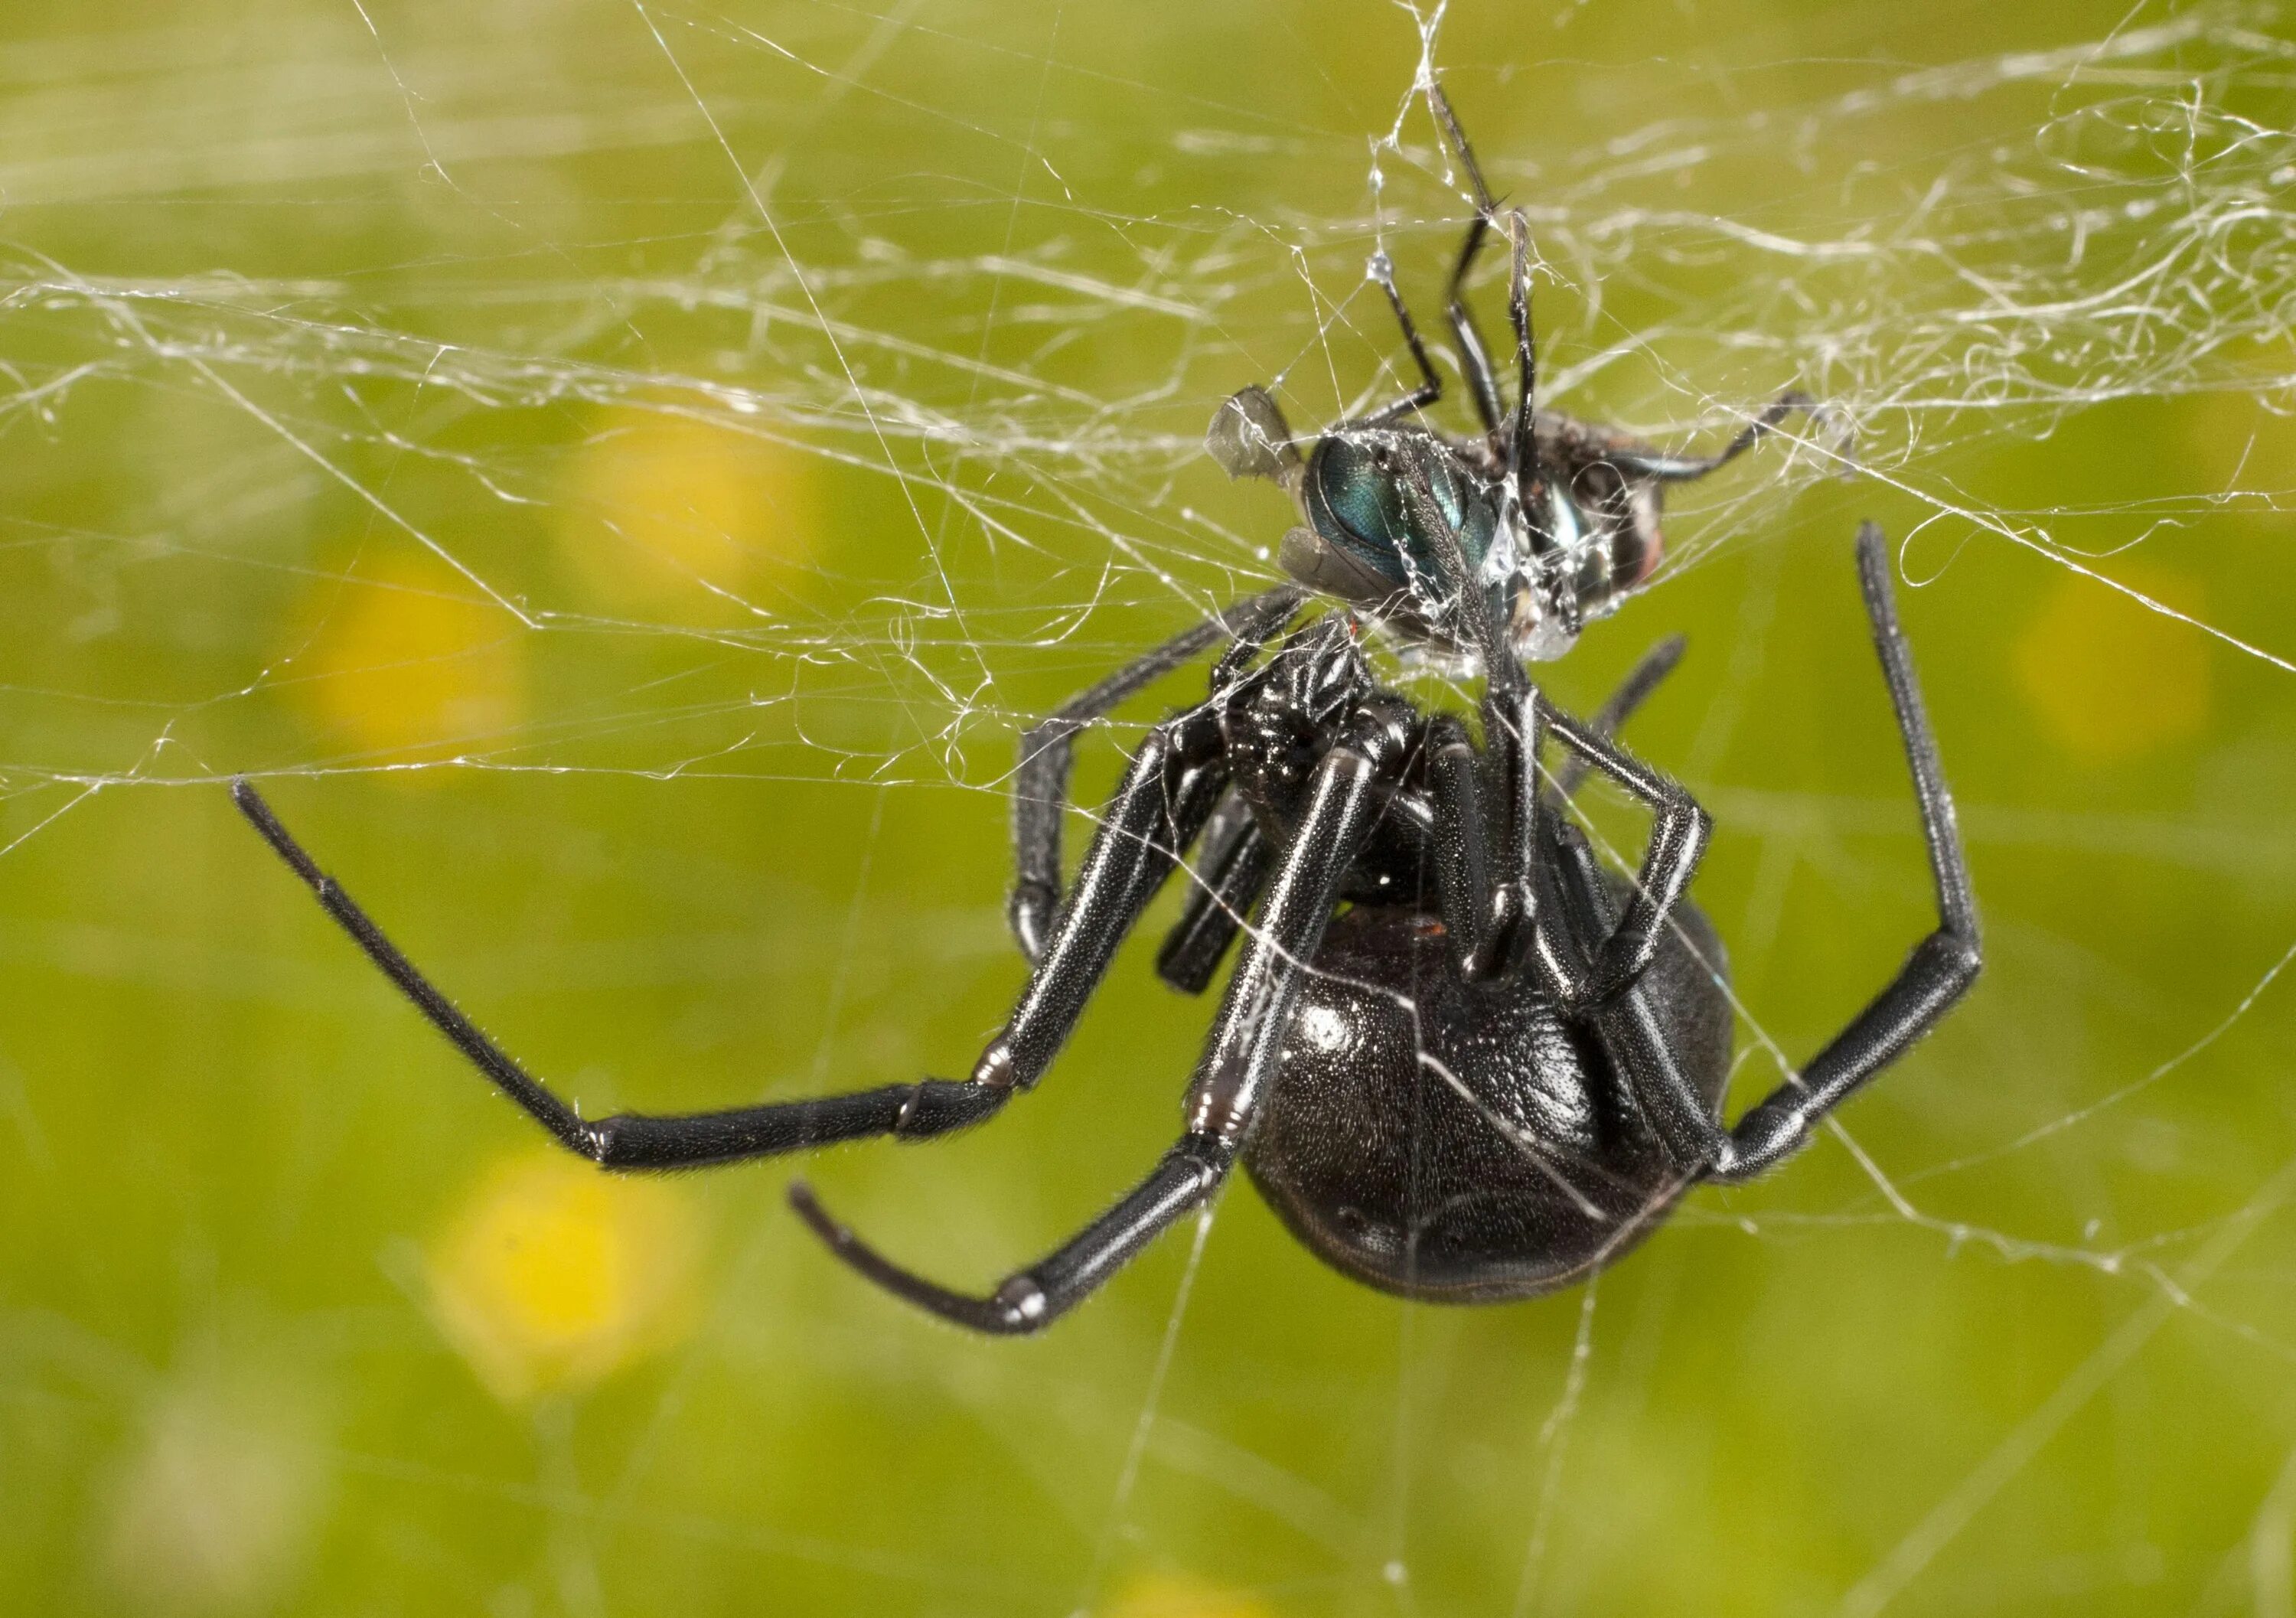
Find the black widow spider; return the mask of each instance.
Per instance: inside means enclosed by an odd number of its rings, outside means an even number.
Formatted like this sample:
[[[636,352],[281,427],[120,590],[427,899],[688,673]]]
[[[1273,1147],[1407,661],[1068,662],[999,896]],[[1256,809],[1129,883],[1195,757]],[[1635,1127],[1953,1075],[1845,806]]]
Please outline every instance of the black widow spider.
[[[1014,932],[1034,968],[1014,1011],[967,1077],[698,1114],[584,1119],[499,1048],[427,980],[290,835],[249,783],[234,784],[237,805],[336,921],[466,1057],[570,1149],[615,1170],[703,1167],[876,1136],[923,1139],[983,1121],[1042,1078],[1151,899],[1192,849],[1194,885],[1157,963],[1169,984],[1200,994],[1239,932],[1246,940],[1186,1096],[1185,1132],[1143,1181],[1067,1244],[981,1297],[947,1291],[882,1258],[793,1183],[791,1203],[837,1256],[890,1291],[956,1325],[998,1335],[1040,1330],[1217,1189],[1240,1158],[1295,1236],[1344,1273],[1400,1295],[1450,1302],[1527,1297],[1571,1283],[1619,1257],[1695,1182],[1747,1180],[1798,1149],[1817,1121],[1931,1029],[1979,972],[1978,921],[1946,786],[1895,608],[1882,538],[1868,523],[1856,546],[1864,600],[1915,784],[1939,919],[1882,991],[1803,1069],[1726,1128],[1719,1119],[1733,1046],[1722,946],[1684,892],[1709,837],[1710,818],[1681,787],[1609,739],[1680,653],[1678,641],[1659,645],[1590,723],[1554,707],[1524,670],[1645,580],[1658,554],[1658,489],[1725,464],[1801,401],[1781,398],[1715,456],[1678,456],[1534,407],[1526,229],[1520,212],[1502,222],[1440,89],[1430,100],[1473,186],[1478,210],[1451,276],[1447,315],[1484,436],[1464,441],[1406,422],[1442,390],[1382,257],[1372,261],[1423,381],[1410,396],[1320,437],[1303,461],[1267,394],[1248,388],[1215,416],[1208,448],[1233,474],[1270,476],[1295,495],[1307,522],[1286,536],[1281,559],[1300,580],[1243,601],[1086,690],[1025,736],[1016,783]],[[1123,700],[1223,641],[1208,699],[1155,724],[1136,749],[1071,887],[1061,891],[1061,827],[1075,736]],[[1380,686],[1358,641],[1365,619],[1472,655],[1483,671],[1479,748],[1463,723]],[[1648,847],[1632,883],[1604,875],[1563,803],[1587,768],[1607,775],[1653,814]],[[1461,291],[1494,227],[1513,244],[1510,310],[1521,382],[1511,418]],[[1313,586],[1351,603],[1284,636]],[[1548,734],[1571,756],[1543,789],[1538,759]]]

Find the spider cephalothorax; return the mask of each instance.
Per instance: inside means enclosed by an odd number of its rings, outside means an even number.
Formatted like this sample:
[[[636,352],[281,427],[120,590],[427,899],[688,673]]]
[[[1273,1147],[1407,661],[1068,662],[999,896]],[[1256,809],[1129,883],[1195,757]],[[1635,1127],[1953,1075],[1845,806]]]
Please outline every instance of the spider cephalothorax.
[[[1148,904],[1185,861],[1188,898],[1157,959],[1167,982],[1201,994],[1240,938],[1242,944],[1183,1103],[1183,1133],[1144,1180],[1066,1244],[983,1295],[948,1291],[882,1259],[793,1184],[797,1210],[849,1265],[953,1323],[996,1334],[1036,1331],[1081,1300],[1157,1234],[1211,1195],[1240,1161],[1301,1243],[1351,1277],[1411,1297],[1464,1302],[1529,1296],[1570,1283],[1624,1253],[1693,1184],[1750,1179],[1800,1148],[1813,1124],[1935,1024],[1979,971],[1978,923],[1947,790],[1892,599],[1886,548],[1870,524],[1856,547],[1862,591],[1922,815],[1939,918],[1888,986],[1797,1074],[1726,1126],[1732,1027],[1720,941],[1684,894],[1708,840],[1709,817],[1683,788],[1611,739],[1680,651],[1661,644],[1591,721],[1557,709],[1531,683],[1524,661],[1551,656],[1648,579],[1660,554],[1659,489],[1726,464],[1800,402],[1782,398],[1713,456],[1675,456],[1534,407],[1526,241],[1520,214],[1501,222],[1446,101],[1429,97],[1474,187],[1478,209],[1453,275],[1450,322],[1483,434],[1450,438],[1420,420],[1442,390],[1382,259],[1373,261],[1423,381],[1411,396],[1298,448],[1269,395],[1247,388],[1215,415],[1208,448],[1231,474],[1270,477],[1292,492],[1303,519],[1283,543],[1289,584],[1242,601],[1085,691],[1024,737],[1014,793],[1017,874],[1009,917],[1032,972],[1007,1022],[965,1077],[681,1116],[583,1117],[476,1029],[313,861],[244,781],[234,789],[243,812],[335,919],[466,1056],[567,1147],[613,1170],[694,1168],[875,1136],[927,1138],[985,1121],[1043,1078]],[[1072,883],[1062,883],[1062,829],[1075,737],[1127,698],[1219,645],[1207,696],[1156,723],[1136,746]],[[1381,686],[1356,631],[1365,617],[1462,652],[1480,669],[1480,732]],[[1603,873],[1566,810],[1572,783],[1587,769],[1603,774],[1651,812],[1650,840],[1632,879]],[[1511,413],[1460,292],[1479,246],[1496,226],[1514,243],[1510,311],[1519,382]],[[1349,604],[1294,627],[1312,588]],[[1550,739],[1566,757],[1549,776],[1541,759]]]

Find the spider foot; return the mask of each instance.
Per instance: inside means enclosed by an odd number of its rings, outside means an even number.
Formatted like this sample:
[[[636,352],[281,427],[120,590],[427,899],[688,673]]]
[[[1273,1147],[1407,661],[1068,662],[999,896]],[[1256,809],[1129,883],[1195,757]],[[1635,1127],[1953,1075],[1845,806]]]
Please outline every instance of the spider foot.
[[[792,1208],[836,1257],[865,1277],[900,1298],[952,1323],[985,1334],[1003,1335],[1026,1335],[1041,1329],[1053,1318],[1043,1290],[1026,1274],[1013,1276],[988,1298],[960,1294],[918,1277],[881,1255],[849,1228],[830,1215],[804,1180],[795,1180],[787,1193]]]

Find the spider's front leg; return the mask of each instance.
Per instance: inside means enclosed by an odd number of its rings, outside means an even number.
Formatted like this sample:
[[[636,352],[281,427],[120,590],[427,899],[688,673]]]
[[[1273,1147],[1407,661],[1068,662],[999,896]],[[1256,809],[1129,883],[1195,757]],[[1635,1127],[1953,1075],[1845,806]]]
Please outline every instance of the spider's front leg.
[[[1337,744],[1316,766],[1302,817],[1268,887],[1262,916],[1231,980],[1186,1101],[1186,1131],[1140,1184],[1067,1244],[983,1295],[960,1294],[914,1275],[882,1256],[824,1211],[802,1183],[791,1187],[792,1203],[840,1258],[890,1292],[954,1324],[986,1333],[1013,1335],[1041,1329],[1090,1294],[1163,1230],[1210,1196],[1228,1174],[1258,1105],[1267,1090],[1302,973],[1318,951],[1344,878],[1378,819],[1385,789],[1397,779],[1408,750],[1408,713],[1375,698],[1358,708]]]
[[[980,1122],[1043,1076],[1119,945],[1208,817],[1227,781],[1215,707],[1208,703],[1176,715],[1148,733],[1104,812],[1101,827],[1005,1031],[985,1049],[967,1080],[929,1079],[869,1090],[689,1114],[618,1114],[589,1121],[501,1048],[429,980],[295,840],[251,784],[242,780],[233,786],[237,806],[279,857],[309,886],[326,912],[457,1049],[564,1146],[609,1169],[636,1170],[703,1167],[883,1135],[921,1139]]]
[[[1501,761],[1502,795],[1521,804],[1505,843],[1515,863],[1496,886],[1513,888],[1531,938],[1547,990],[1569,1011],[1607,1003],[1645,972],[1657,953],[1659,932],[1693,874],[1710,834],[1711,818],[1680,785],[1618,747],[1602,730],[1560,710],[1537,694],[1509,642],[1496,610],[1461,551],[1457,530],[1436,497],[1424,466],[1414,461],[1403,489],[1454,588],[1464,636],[1482,654],[1486,748]],[[1594,950],[1590,967],[1583,973],[1534,908],[1532,875],[1538,792],[1534,780],[1541,719],[1572,753],[1615,780],[1652,810],[1653,825],[1631,902],[1613,932]],[[1459,916],[1481,938],[1496,924],[1463,910]],[[1456,785],[1448,793],[1456,816],[1462,794]],[[1485,884],[1456,875],[1454,879],[1479,890]],[[1445,773],[1438,769],[1439,804]]]
[[[464,1057],[570,1150],[607,1168],[633,1170],[698,1167],[883,1134],[932,1135],[982,1120],[1001,1106],[1005,1096],[973,1084],[937,1080],[773,1105],[675,1116],[626,1114],[588,1121],[503,1050],[422,972],[297,842],[252,785],[242,778],[232,786],[235,805],[285,864],[309,886],[324,909]]]
[[[1687,644],[1681,635],[1674,635],[1657,642],[1646,652],[1587,722],[1594,731],[1604,738],[1613,737],[1656,688],[1677,666]],[[1570,801],[1591,768],[1579,755],[1571,754],[1554,773],[1549,802]]]

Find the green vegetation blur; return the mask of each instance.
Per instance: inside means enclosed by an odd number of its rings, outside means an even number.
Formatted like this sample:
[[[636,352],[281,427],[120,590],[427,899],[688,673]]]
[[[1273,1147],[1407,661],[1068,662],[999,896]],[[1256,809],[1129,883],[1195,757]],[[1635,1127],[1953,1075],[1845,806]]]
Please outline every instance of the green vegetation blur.
[[[225,783],[243,771],[410,954],[586,1113],[685,1110],[965,1072],[1024,978],[1004,930],[1007,768],[1029,718],[1268,572],[1282,497],[1225,482],[1194,447],[1219,398],[1270,380],[1303,427],[1393,385],[1400,345],[1360,266],[1382,241],[1431,333],[1464,207],[1417,105],[1421,29],[1397,6],[476,0],[81,0],[0,18],[0,1606],[18,1614],[996,1614],[1300,1618],[1316,1614],[2288,1613],[2296,1550],[2296,1109],[2284,954],[2296,939],[2288,297],[2290,20],[2276,8],[1453,2],[1431,49],[1496,187],[1530,209],[1553,402],[1687,441],[1797,383],[1835,408],[1676,502],[1662,583],[1542,677],[1587,709],[1658,635],[1685,631],[1691,653],[1630,735],[1715,809],[1720,830],[1694,892],[1733,949],[1744,1103],[1838,1029],[1929,924],[1925,866],[1848,548],[1858,518],[1885,522],[1988,926],[1988,971],[1965,1007],[1772,1179],[1708,1192],[1593,1289],[1503,1309],[1410,1308],[1341,1279],[1290,1243],[1243,1180],[1041,1340],[978,1342],[884,1297],[826,1258],[785,1209],[788,1163],[619,1183],[558,1157],[370,968],[233,812]],[[961,1139],[836,1150],[802,1166],[833,1209],[927,1274],[976,1286],[1041,1253],[1132,1182],[1167,1143],[1210,1006],[1162,989],[1138,940],[1040,1092]],[[1088,739],[1079,793],[1108,791],[1129,727],[1201,689],[1191,670]],[[1636,818],[1594,793],[1595,823],[1624,847]],[[1475,293],[1501,330],[1503,268]]]

